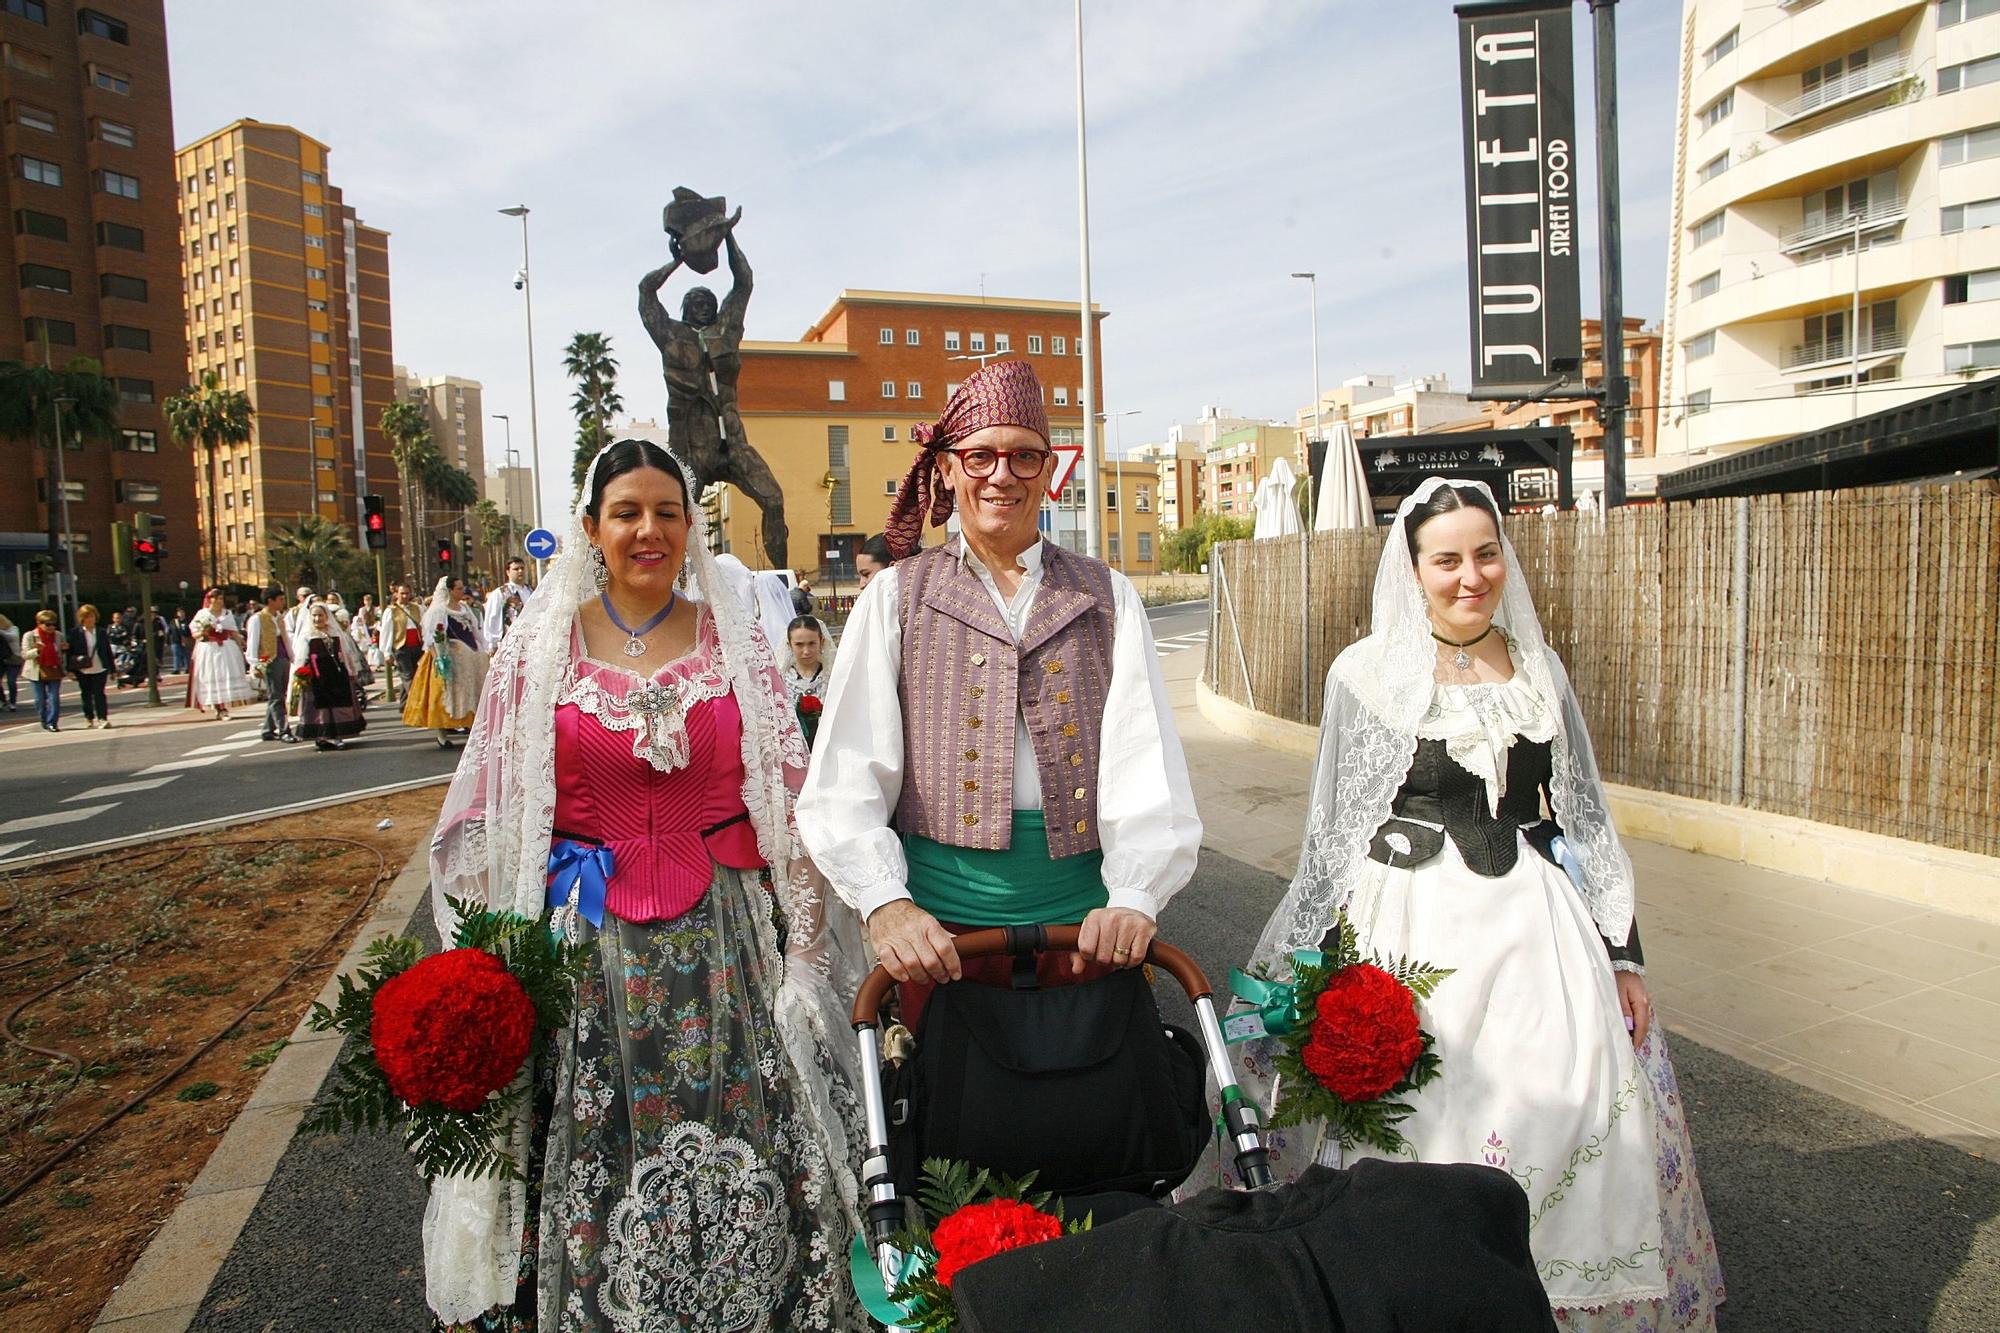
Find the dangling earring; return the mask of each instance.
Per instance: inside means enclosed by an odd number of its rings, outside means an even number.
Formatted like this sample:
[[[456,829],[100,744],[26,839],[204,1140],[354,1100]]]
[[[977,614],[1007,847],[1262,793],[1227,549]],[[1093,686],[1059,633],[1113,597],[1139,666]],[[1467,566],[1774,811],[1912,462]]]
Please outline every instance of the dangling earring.
[[[592,577],[597,588],[601,592],[608,588],[610,577],[604,554],[600,545],[592,544],[590,548],[590,558],[593,566]]]

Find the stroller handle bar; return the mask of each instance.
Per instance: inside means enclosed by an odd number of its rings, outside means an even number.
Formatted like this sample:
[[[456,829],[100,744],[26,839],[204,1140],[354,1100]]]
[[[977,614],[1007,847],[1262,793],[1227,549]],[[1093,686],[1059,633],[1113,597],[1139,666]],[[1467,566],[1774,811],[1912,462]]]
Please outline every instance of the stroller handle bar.
[[[957,936],[953,942],[961,959],[1038,952],[1075,952],[1081,927],[1074,925],[1026,925],[985,928]],[[1180,983],[1191,1002],[1213,996],[1212,988],[1200,966],[1179,948],[1155,938],[1143,961],[1164,969]],[[877,1024],[880,1010],[895,982],[885,967],[878,964],[868,976],[856,996],[850,1021],[857,1027]]]

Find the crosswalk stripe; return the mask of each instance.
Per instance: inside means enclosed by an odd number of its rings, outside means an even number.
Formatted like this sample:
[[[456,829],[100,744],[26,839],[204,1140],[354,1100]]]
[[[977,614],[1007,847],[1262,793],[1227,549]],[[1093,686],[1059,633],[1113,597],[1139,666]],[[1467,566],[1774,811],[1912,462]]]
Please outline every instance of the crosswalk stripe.
[[[29,846],[32,840],[0,844],[0,858],[4,858],[11,853],[23,847]]]
[[[221,761],[226,756],[220,755],[211,755],[192,759],[186,758],[154,765],[137,771],[133,776],[140,777],[192,768],[207,766]]]
[[[243,740],[234,740],[202,747],[186,752],[188,757],[210,754],[217,754],[258,747],[265,742],[254,738]]]
[[[67,803],[129,794],[155,789],[176,780],[181,774],[171,774],[160,777],[96,787],[63,799]]]
[[[47,827],[78,822],[114,808],[118,802],[97,805],[16,819],[0,824],[0,834],[26,832]]]
[[[261,728],[254,728],[249,730],[232,733],[224,739],[231,741],[260,738],[263,734]]]

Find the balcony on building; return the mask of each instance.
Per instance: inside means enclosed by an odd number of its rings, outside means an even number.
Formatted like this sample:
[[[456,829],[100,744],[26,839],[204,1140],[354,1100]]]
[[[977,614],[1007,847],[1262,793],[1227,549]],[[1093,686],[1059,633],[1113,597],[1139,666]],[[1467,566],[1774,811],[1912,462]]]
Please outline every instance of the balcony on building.
[[[1798,96],[1768,108],[1767,129],[1772,132],[1795,131],[1809,132],[1889,102],[1913,76],[1909,53],[1899,50],[1884,51],[1882,45],[1866,47],[1804,71],[1804,88]]]
[[[1892,183],[1887,190],[1868,190],[1869,180],[1858,180],[1845,187],[1847,198],[1837,203],[1834,197],[1843,192],[1841,187],[1802,199],[1803,226],[1780,233],[1780,252],[1796,259],[1832,248],[1844,252],[1853,248],[1858,231],[1861,241],[1879,243],[1900,230],[1908,215],[1908,198],[1893,187],[1894,172],[1884,173]]]
[[[1899,324],[1897,302],[1883,299],[1864,306],[1858,346],[1851,334],[1849,310],[1836,310],[1805,318],[1800,325],[1800,341],[1782,348],[1779,368],[1785,380],[1797,386],[1814,387],[1834,373],[1846,384],[1853,373],[1867,378],[1871,372],[1899,361],[1908,344],[1908,333]]]

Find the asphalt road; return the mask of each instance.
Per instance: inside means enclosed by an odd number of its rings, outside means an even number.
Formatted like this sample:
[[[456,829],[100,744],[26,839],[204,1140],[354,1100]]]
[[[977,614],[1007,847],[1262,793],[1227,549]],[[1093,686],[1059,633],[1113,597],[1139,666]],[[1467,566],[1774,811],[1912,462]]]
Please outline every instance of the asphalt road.
[[[1730,1292],[1719,1326],[1728,1333],[1846,1333],[1850,1330],[1923,1329],[1960,1333],[2000,1328],[2000,1166],[1921,1138],[1898,1126],[1677,1037],[1671,1048],[1690,1112],[1698,1163]],[[388,1137],[295,1139],[191,1325],[202,1333],[250,1333],[263,1330],[413,1330],[425,1327],[420,1242],[423,1193],[398,1143]],[[1245,956],[1284,886],[1278,878],[1208,850],[1195,880],[1165,911],[1162,931],[1218,979]],[[1245,1284],[1242,1328],[1259,1330],[1254,1286]],[[426,906],[411,929],[436,945]],[[1170,1019],[1186,1009],[1161,987],[1162,1007]]]
[[[319,752],[310,744],[260,743],[262,705],[234,710],[227,721],[216,721],[177,705],[183,692],[177,677],[162,693],[174,701],[162,709],[147,708],[144,689],[111,692],[111,729],[86,731],[72,691],[65,696],[61,731],[53,736],[40,730],[30,702],[15,714],[1,713],[0,760],[0,867],[27,857],[220,818],[278,810],[300,803],[449,774],[460,751],[440,751],[432,734],[404,728],[395,708],[378,703],[369,710],[369,728],[340,752]]]

